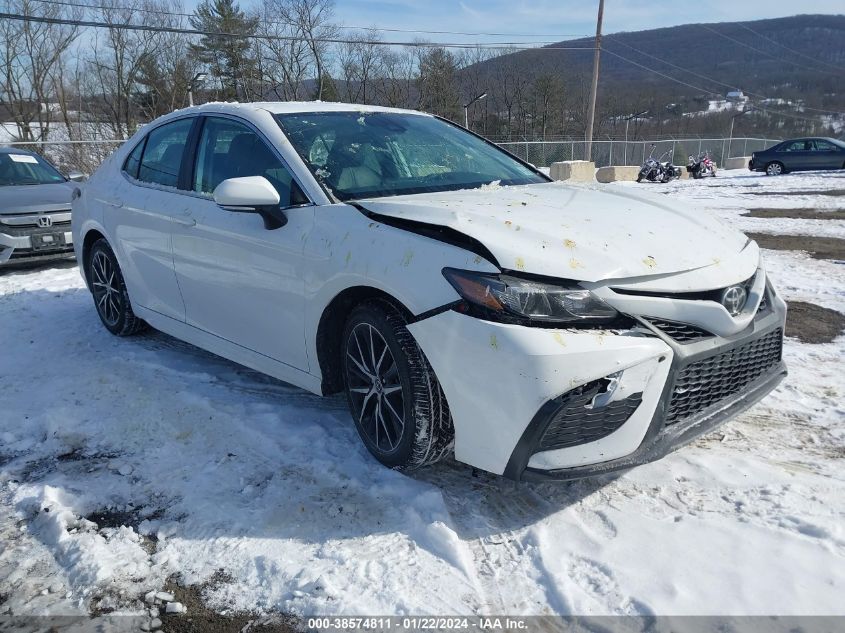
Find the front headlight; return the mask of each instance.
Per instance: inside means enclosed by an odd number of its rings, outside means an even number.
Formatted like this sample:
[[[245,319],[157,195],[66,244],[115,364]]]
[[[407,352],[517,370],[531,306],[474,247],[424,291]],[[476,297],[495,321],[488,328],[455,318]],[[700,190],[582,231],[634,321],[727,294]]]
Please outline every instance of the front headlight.
[[[449,268],[443,268],[443,275],[467,303],[485,312],[484,316],[499,317],[551,324],[571,325],[605,324],[614,320],[620,315],[616,310],[587,290],[573,285],[559,285],[506,275],[486,274]]]

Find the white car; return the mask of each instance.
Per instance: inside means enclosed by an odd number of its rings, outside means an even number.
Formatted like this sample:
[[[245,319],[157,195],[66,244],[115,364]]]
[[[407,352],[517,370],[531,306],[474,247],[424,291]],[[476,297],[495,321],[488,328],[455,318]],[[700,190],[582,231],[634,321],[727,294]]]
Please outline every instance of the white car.
[[[386,466],[406,470],[430,463],[453,451],[457,460],[513,479],[571,478],[623,469],[658,458],[749,407],[773,389],[786,373],[781,351],[786,307],[767,280],[757,244],[699,211],[633,192],[572,187],[556,182],[480,137],[439,118],[412,111],[315,102],[298,103],[210,104],[174,112],[146,126],[103,164],[76,196],[73,208],[73,244],[103,325],[116,335],[135,334],[147,324],[224,357],[321,395],[345,390],[354,422],[367,449]]]

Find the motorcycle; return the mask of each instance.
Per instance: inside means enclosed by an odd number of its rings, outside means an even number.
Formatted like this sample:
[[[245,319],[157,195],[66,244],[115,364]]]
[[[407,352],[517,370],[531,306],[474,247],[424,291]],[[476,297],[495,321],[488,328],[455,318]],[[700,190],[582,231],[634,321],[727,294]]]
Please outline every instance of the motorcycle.
[[[665,183],[681,177],[681,169],[673,165],[672,160],[673,150],[668,150],[662,154],[657,158],[652,157],[656,145],[653,144],[649,155],[641,167],[636,180],[638,183],[644,181]],[[668,154],[668,160],[663,160]]]
[[[688,158],[688,163],[686,167],[687,172],[695,179],[699,179],[707,176],[712,177],[716,177],[716,165],[710,156],[709,151],[705,151],[697,157],[690,155]]]

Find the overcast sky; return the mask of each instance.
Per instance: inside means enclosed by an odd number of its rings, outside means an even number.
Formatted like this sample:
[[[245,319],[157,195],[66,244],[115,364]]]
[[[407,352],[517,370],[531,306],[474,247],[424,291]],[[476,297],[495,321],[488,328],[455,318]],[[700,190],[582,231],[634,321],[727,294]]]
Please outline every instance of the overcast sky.
[[[594,33],[598,0],[336,0],[336,13],[339,23],[363,27],[372,26],[411,29],[529,34],[535,37],[521,37],[519,41],[542,40],[558,41]],[[752,20],[787,16],[802,13],[832,14],[845,12],[845,3],[841,0],[766,0],[707,0],[703,2],[627,0],[605,0],[605,33],[642,30],[688,23]],[[512,41],[495,37],[481,38],[422,34],[418,36],[435,41]],[[414,34],[384,34],[387,40],[413,39]]]

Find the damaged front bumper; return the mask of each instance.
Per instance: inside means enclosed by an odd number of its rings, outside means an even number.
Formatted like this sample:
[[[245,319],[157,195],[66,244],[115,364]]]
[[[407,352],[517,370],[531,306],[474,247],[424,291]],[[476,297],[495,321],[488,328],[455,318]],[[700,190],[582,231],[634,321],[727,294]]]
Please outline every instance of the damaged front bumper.
[[[781,355],[786,306],[772,291],[750,324],[736,335],[682,340],[680,335],[667,327],[664,331],[641,319],[641,326],[627,331],[557,330],[488,322],[449,310],[408,326],[436,371],[449,404],[455,428],[455,457],[461,462],[514,479],[572,479],[626,469],[655,460],[691,441],[753,405],[773,389],[787,373]]]

